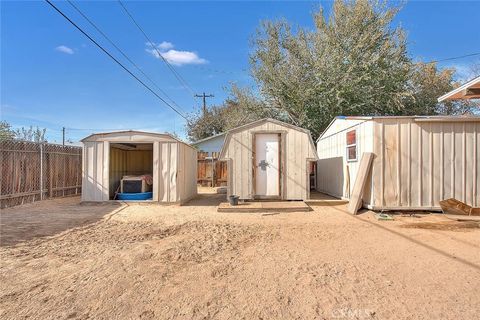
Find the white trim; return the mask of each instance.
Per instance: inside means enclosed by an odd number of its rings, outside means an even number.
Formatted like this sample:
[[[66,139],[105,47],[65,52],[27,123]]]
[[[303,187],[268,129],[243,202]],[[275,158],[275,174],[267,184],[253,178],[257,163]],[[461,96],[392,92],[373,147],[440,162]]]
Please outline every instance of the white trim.
[[[357,130],[356,128],[345,132],[346,146],[345,145],[346,157],[346,161],[349,162],[357,162],[358,160],[358,149],[357,134]],[[347,134],[351,132],[355,132],[355,143],[353,144],[347,144],[348,142]],[[355,158],[353,159],[349,159],[349,154],[348,150],[352,147],[355,147]]]
[[[147,136],[145,139],[136,141],[125,140],[125,143],[152,143],[158,139],[162,138],[171,140],[172,142],[176,142],[181,143],[195,150],[198,150],[194,147],[169,133],[164,133],[150,132],[134,130],[125,130],[121,131],[116,131],[97,133],[92,134],[80,140],[81,143],[87,142],[110,141],[109,137],[119,134],[122,134],[126,136],[130,136],[133,134],[139,134]],[[103,138],[105,140],[98,140]],[[115,144],[116,140],[114,141],[112,140]]]
[[[468,89],[469,87],[478,83],[480,83],[480,76],[477,76],[477,77],[471,80],[457,88],[443,95],[436,100],[439,102],[441,102],[464,90]],[[460,98],[455,98],[458,99]]]

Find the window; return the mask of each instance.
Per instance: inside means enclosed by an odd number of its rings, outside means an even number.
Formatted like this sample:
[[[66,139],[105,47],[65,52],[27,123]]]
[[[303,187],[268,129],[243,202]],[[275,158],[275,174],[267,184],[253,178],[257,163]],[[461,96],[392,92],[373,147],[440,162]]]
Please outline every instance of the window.
[[[356,130],[351,130],[346,133],[346,145],[347,161],[356,161],[357,159],[357,154],[356,135]]]

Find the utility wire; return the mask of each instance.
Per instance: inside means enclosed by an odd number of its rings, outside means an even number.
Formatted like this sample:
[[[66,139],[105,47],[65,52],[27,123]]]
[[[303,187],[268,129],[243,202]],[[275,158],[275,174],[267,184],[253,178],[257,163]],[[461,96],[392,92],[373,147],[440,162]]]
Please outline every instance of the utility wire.
[[[45,0],[51,7],[61,15],[71,24],[85,36],[100,49],[113,60],[129,74],[160,100],[174,111],[188,122],[188,119],[174,107],[159,95],[152,89],[140,79],[126,67],[111,54],[96,41],[81,28],[67,16],[59,9],[49,0]]]
[[[194,91],[188,84],[185,80],[171,64],[163,56],[160,52],[157,47],[135,19],[131,13],[128,10],[121,0],[118,0],[119,5],[121,6],[126,14],[140,31],[146,39],[151,47],[154,49],[157,54],[159,58],[161,58],[180,83],[185,89],[191,93],[193,99]]]
[[[129,128],[77,128],[67,127],[65,128],[71,131],[120,131],[139,130],[152,128],[156,128],[158,126],[143,126],[145,127]]]
[[[183,112],[185,112],[173,99],[169,97],[167,93],[164,91],[154,82],[152,78],[145,73],[135,62],[126,55],[124,51],[119,48],[99,27],[80,10],[71,0],[66,1],[93,27],[126,59],[141,73],[149,80],[151,84],[157,88],[167,99],[179,109]]]
[[[468,57],[480,55],[480,52],[475,52],[477,53],[473,53],[460,56],[448,58],[436,60],[432,60],[432,61],[425,63],[428,64],[441,62],[453,60],[460,59]]]

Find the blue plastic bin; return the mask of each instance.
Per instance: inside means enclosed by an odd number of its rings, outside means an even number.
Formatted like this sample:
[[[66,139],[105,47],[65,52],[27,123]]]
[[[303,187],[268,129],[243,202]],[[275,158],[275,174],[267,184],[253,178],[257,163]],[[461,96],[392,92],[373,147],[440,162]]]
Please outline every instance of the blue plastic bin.
[[[153,196],[153,192],[146,192],[142,193],[119,193],[117,194],[117,198],[120,200],[151,200]]]

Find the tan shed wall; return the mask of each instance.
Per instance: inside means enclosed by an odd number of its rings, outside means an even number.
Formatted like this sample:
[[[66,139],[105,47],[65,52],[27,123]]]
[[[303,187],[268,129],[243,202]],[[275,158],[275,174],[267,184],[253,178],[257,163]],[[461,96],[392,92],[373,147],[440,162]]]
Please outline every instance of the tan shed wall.
[[[108,191],[109,187],[109,164],[108,160],[109,156],[109,142],[84,142],[83,149],[82,174],[83,177],[82,182],[82,201],[104,201],[109,199],[109,195]]]
[[[153,143],[153,168],[151,168],[154,177],[153,192],[153,200],[163,202],[182,202],[192,197],[197,193],[193,186],[196,182],[196,167],[197,163],[196,154],[196,150],[182,143],[165,139],[158,139],[159,141],[136,139],[129,139],[132,137],[123,137],[123,140],[120,136],[114,138],[115,142],[126,142]],[[109,167],[110,161],[115,161],[120,171],[123,165],[121,161],[129,161],[127,160],[121,160],[121,153],[114,151],[113,158],[110,157],[109,141],[84,141],[82,169],[83,173],[82,186],[82,201],[105,201],[109,200],[109,187],[111,188],[109,177]]]
[[[184,202],[192,198],[197,195],[197,151],[187,146],[180,144],[179,157],[178,162],[179,164],[177,186],[178,184],[178,202]]]
[[[115,192],[118,187],[118,183],[127,170],[126,151],[116,148],[110,148],[110,169],[109,192],[109,197],[113,196]]]
[[[321,192],[329,194],[336,197],[349,199],[355,182],[361,158],[362,152],[373,152],[373,122],[370,120],[361,120],[337,119],[325,133],[317,143],[317,153],[320,160],[317,162],[317,190]],[[353,161],[346,161],[346,133],[352,130],[356,130],[357,134],[357,160]],[[367,205],[371,203],[371,188],[368,188],[364,198]],[[371,178],[366,185],[371,186]]]
[[[253,152],[252,150],[254,133],[277,132],[282,134],[281,153],[284,161],[282,198],[288,200],[296,200],[307,199],[309,194],[307,159],[316,159],[315,151],[310,142],[310,138],[307,133],[275,123],[267,121],[254,127],[248,127],[241,131],[229,134],[229,141],[226,141],[227,148],[223,158],[232,159],[228,161],[229,183],[228,195],[234,194],[240,196],[241,199],[253,199],[254,195],[253,167]]]
[[[411,119],[376,119],[374,127],[375,140],[374,149],[376,156],[373,166],[374,207],[379,209],[398,208],[438,209],[440,200],[453,197],[473,206],[480,206],[479,188],[480,190],[480,122],[422,122]]]

